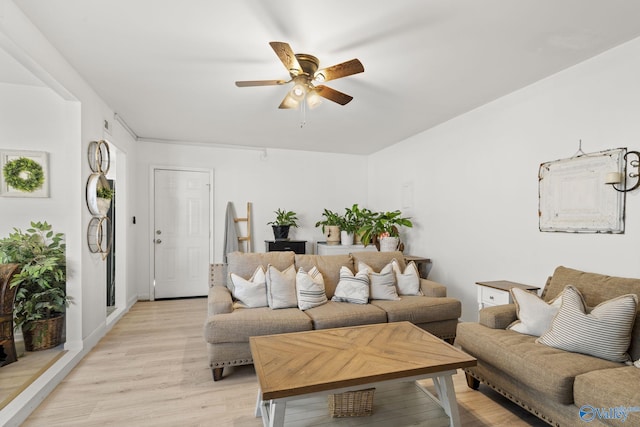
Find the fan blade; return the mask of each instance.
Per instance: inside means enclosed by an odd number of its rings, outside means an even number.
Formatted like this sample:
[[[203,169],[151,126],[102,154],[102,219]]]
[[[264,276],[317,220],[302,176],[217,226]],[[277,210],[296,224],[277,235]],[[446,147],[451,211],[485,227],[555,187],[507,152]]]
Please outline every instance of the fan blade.
[[[337,103],[341,105],[345,105],[350,102],[353,98],[351,96],[331,88],[323,85],[315,86],[315,91],[319,96]]]
[[[289,73],[293,75],[297,75],[302,73],[302,69],[294,53],[289,44],[282,42],[269,42],[270,45],[286,68]]]
[[[287,93],[287,94],[279,106],[280,109],[294,109],[298,107],[299,105],[299,101],[294,98],[290,93]]]
[[[354,59],[338,64],[319,70],[315,74],[315,78],[319,81],[323,82],[333,80],[355,74],[359,73],[364,72],[364,67],[362,63],[357,59]]]
[[[241,87],[261,86],[278,85],[282,85],[288,83],[288,81],[282,80],[261,80],[259,81],[237,81],[235,82],[236,86]]]

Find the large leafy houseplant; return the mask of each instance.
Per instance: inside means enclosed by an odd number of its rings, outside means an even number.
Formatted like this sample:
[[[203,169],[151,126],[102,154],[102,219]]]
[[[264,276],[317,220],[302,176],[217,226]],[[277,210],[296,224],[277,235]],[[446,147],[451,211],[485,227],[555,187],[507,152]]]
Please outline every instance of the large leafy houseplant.
[[[365,246],[383,237],[399,237],[399,226],[412,227],[413,225],[410,218],[402,217],[402,212],[398,210],[390,212],[382,212],[374,213],[367,223],[360,228],[361,238],[362,242]]]
[[[51,226],[46,222],[31,222],[31,227],[25,231],[16,228],[9,236],[0,240],[0,263],[16,263],[20,265],[20,272],[14,275],[10,287],[17,288],[14,304],[14,318],[16,328],[21,327],[26,340],[27,335],[31,336],[37,327],[38,333],[33,337],[36,343],[41,342],[48,332],[47,327],[37,326],[39,321],[56,318],[63,316],[69,300],[66,294],[66,261],[64,240],[62,233],[54,233]]]

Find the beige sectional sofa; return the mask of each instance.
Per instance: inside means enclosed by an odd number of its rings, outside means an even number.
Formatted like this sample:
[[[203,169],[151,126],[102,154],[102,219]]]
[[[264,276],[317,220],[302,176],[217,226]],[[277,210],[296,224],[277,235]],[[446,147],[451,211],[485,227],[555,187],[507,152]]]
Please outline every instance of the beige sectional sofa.
[[[355,273],[359,262],[363,262],[377,272],[395,258],[403,272],[406,266],[402,252],[362,252],[345,255],[302,255],[290,252],[245,253],[235,252],[228,255],[227,264],[212,264],[210,286],[208,298],[208,314],[204,327],[204,336],[208,350],[209,366],[212,370],[214,382],[221,379],[224,367],[253,364],[248,337],[282,333],[400,321],[409,321],[450,343],[455,339],[458,320],[461,314],[461,304],[459,300],[446,297],[446,288],[442,285],[426,279],[420,279],[420,286],[423,296],[401,296],[399,300],[372,300],[366,304],[331,301],[340,278],[340,268],[345,266]],[[323,277],[328,302],[304,311],[297,308],[272,309],[268,307],[248,308],[242,307],[235,301],[227,284],[231,272],[247,280],[261,264],[265,269],[269,264],[281,271],[294,264],[296,270],[302,267],[307,272],[315,266]]]
[[[480,311],[479,323],[464,322],[459,324],[456,341],[464,351],[477,358],[477,367],[465,369],[469,387],[477,388],[481,381],[553,426],[640,426],[640,368],[631,364],[615,362],[575,352],[565,351],[536,342],[536,337],[505,329],[516,320],[516,305],[488,307]],[[560,266],[548,280],[541,298],[549,303],[570,284],[581,293],[587,307],[594,307],[601,303],[626,294],[640,295],[640,279],[621,278],[585,272]],[[633,361],[640,359],[640,316],[636,315],[632,328],[630,344],[627,351]],[[578,345],[582,345],[579,340],[594,341],[591,333],[576,337]]]

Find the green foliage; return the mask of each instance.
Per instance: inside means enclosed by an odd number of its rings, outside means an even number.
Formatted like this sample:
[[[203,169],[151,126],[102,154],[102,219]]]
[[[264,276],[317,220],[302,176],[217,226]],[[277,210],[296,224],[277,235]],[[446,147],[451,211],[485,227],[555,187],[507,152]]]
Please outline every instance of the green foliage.
[[[399,237],[399,232],[398,227],[403,226],[408,227],[412,227],[413,225],[409,218],[403,218],[401,211],[397,210],[392,212],[382,212],[374,213],[367,223],[360,228],[358,232],[362,234],[361,240],[365,246],[372,242],[374,238],[384,235],[394,237]]]
[[[268,222],[267,225],[284,226],[288,226],[297,228],[298,226],[297,220],[299,220],[296,213],[292,211],[286,211],[281,209],[277,209],[277,210],[273,212],[277,215],[275,221]]]
[[[366,208],[360,208],[358,204],[354,204],[351,208],[346,208],[345,213],[342,217],[341,230],[345,230],[349,233],[355,233],[357,232],[374,217],[374,213],[370,210]]]
[[[14,315],[16,328],[22,326],[24,331],[34,328],[29,322],[56,317],[64,313],[69,301],[66,295],[66,265],[65,246],[62,233],[53,233],[51,225],[46,222],[31,222],[31,227],[24,232],[17,228],[7,237],[0,240],[0,263],[16,263],[20,265],[20,272],[12,277],[11,288],[18,287],[16,294],[14,308]]]
[[[111,188],[105,187],[101,187],[97,189],[96,194],[97,192],[97,197],[106,199],[110,200],[113,198],[114,192]]]
[[[21,157],[6,163],[3,169],[4,178],[7,184],[12,187],[23,192],[32,192],[42,187],[44,180],[44,174],[42,166],[32,159],[25,157]],[[24,171],[25,177],[21,176]]]
[[[322,226],[322,230],[324,233],[324,226],[340,226],[342,221],[341,215],[325,208],[322,216],[326,218],[315,223],[315,227]]]

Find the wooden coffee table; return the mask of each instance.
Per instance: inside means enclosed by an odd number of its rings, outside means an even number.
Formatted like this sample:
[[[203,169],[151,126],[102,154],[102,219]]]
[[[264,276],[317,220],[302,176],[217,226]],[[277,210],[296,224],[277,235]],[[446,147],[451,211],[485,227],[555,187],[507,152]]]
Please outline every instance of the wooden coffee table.
[[[432,378],[441,405],[449,417],[451,426],[460,426],[460,421],[452,378],[458,368],[476,366],[476,359],[412,324],[408,322],[390,323],[254,337],[250,337],[250,345],[259,384],[256,408],[256,417],[262,416],[264,426],[283,426],[287,401],[310,397],[319,394],[334,394],[374,387],[380,383],[398,381],[414,381],[427,378]]]

